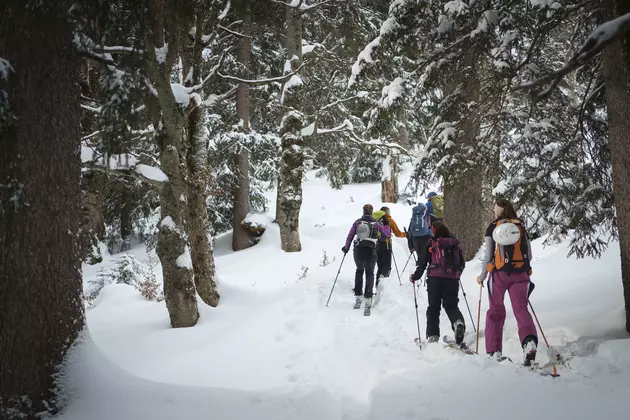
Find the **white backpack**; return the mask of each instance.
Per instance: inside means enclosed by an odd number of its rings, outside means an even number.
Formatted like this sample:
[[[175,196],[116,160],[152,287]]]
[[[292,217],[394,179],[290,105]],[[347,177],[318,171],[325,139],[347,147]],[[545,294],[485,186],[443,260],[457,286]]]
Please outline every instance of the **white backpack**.
[[[375,227],[375,222],[371,222],[363,220],[360,220],[358,224],[356,229],[357,241],[357,246],[367,248],[373,249],[377,247],[378,238],[377,231]]]

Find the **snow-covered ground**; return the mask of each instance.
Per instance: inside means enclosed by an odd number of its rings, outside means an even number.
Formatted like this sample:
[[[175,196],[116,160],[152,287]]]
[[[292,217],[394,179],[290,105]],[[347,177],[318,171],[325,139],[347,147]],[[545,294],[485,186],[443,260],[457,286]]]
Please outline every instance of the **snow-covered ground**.
[[[352,308],[354,264],[350,257],[345,260],[329,306],[324,306],[343,257],[340,250],[352,222],[360,216],[363,203],[381,207],[379,184],[350,185],[338,191],[331,190],[324,180],[311,178],[305,185],[301,221],[303,252],[291,254],[281,252],[278,227],[270,223],[259,245],[237,253],[230,251],[230,234],[217,239],[216,251],[221,297],[219,308],[209,308],[199,299],[200,321],[193,329],[171,329],[164,303],[145,301],[131,285],[107,285],[87,314],[89,334],[72,354],[61,383],[73,401],[61,418],[65,420],[254,419],[260,420],[409,419],[441,420],[478,419],[488,420],[549,419],[627,419],[630,406],[630,340],[623,328],[624,322],[618,246],[614,245],[599,260],[566,258],[566,243],[543,249],[540,242],[534,243],[533,279],[537,286],[531,300],[550,344],[570,359],[570,368],[560,367],[560,378],[543,377],[513,365],[492,362],[485,356],[467,356],[434,343],[419,351],[412,340],[417,336],[412,285],[406,280],[414,263],[407,267],[400,286],[395,272],[386,282],[382,298],[369,317]],[[469,262],[462,279],[475,320],[479,289],[475,282],[480,262]],[[505,327],[504,355],[521,358],[515,323],[507,298],[508,316]],[[398,203],[389,207],[401,228],[408,223],[412,208]],[[395,239],[394,253],[398,269],[402,269],[408,255],[405,239]],[[96,267],[84,266],[85,285],[104,267],[110,267],[118,256],[112,256]],[[425,332],[426,293],[420,288],[419,298],[421,330]],[[474,334],[461,293],[460,308],[467,318],[468,340],[474,346]],[[538,359],[543,364],[550,361],[542,340]],[[148,260],[143,246],[131,250],[140,260]],[[443,312],[441,334],[452,334]],[[488,300],[484,291],[482,306],[482,327]],[[330,264],[323,267],[324,252]]]

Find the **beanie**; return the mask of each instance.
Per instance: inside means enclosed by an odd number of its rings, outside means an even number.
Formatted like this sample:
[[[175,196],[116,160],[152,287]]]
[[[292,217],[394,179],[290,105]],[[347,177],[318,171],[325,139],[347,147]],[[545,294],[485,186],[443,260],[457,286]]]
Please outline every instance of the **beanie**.
[[[365,204],[363,207],[363,215],[367,216],[372,214],[373,212],[373,206],[370,204]]]

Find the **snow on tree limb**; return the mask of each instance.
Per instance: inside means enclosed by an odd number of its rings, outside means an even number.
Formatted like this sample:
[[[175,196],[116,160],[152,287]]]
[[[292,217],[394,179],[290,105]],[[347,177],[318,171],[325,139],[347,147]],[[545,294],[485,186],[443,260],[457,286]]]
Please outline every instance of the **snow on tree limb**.
[[[219,59],[218,63],[214,66],[211,69],[202,82],[196,85],[186,89],[189,94],[196,93],[202,90],[213,77],[218,74],[220,76],[222,75],[218,71],[223,62],[225,55],[222,55]]]
[[[366,46],[359,54],[356,61],[352,67],[352,73],[348,82],[348,88],[356,83],[358,78],[365,68],[367,64],[372,64],[378,61],[373,58],[374,51],[381,43],[384,37],[387,37],[402,27],[399,20],[405,13],[410,6],[419,0],[393,0],[389,8],[388,16],[381,26],[379,35]]]
[[[333,0],[322,0],[317,3],[309,5],[305,4],[305,0],[293,0],[287,3],[287,2],[280,0],[272,0],[273,2],[285,5],[285,6],[293,8],[299,8],[301,11],[306,12],[311,11],[323,5],[333,2]]]
[[[239,37],[252,39],[252,36],[243,34],[239,32],[232,30],[219,24],[218,27],[218,28],[227,32],[234,35]]]
[[[218,76],[224,79],[246,84],[253,85],[260,85],[275,82],[285,82],[293,76],[299,73],[299,72],[309,61],[305,61],[295,70],[293,72],[285,74],[286,75],[271,78],[250,80],[251,79],[243,79],[233,76],[225,75],[219,72]]]
[[[589,36],[584,44],[565,66],[539,79],[513,87],[514,91],[529,89],[546,84],[551,82],[551,85],[537,96],[537,99],[542,99],[549,95],[561,81],[563,77],[592,60],[606,47],[615,41],[627,32],[630,28],[630,12],[613,20],[606,22],[595,29]]]
[[[8,60],[5,59],[0,57],[0,79],[8,79],[9,73],[14,70],[13,69]]]

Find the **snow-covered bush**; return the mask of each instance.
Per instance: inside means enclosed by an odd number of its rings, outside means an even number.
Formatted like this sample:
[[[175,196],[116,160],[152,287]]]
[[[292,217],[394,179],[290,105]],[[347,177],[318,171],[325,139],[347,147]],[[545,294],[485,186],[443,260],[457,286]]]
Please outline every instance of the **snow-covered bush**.
[[[92,307],[101,290],[107,285],[116,284],[124,284],[132,286],[137,290],[148,300],[154,300],[161,301],[163,298],[163,293],[154,273],[154,268],[156,264],[151,261],[153,261],[149,256],[149,265],[142,263],[135,257],[128,253],[126,253],[118,258],[112,268],[107,270],[103,269],[98,273],[95,280],[90,281],[91,289],[85,298],[88,307]]]

